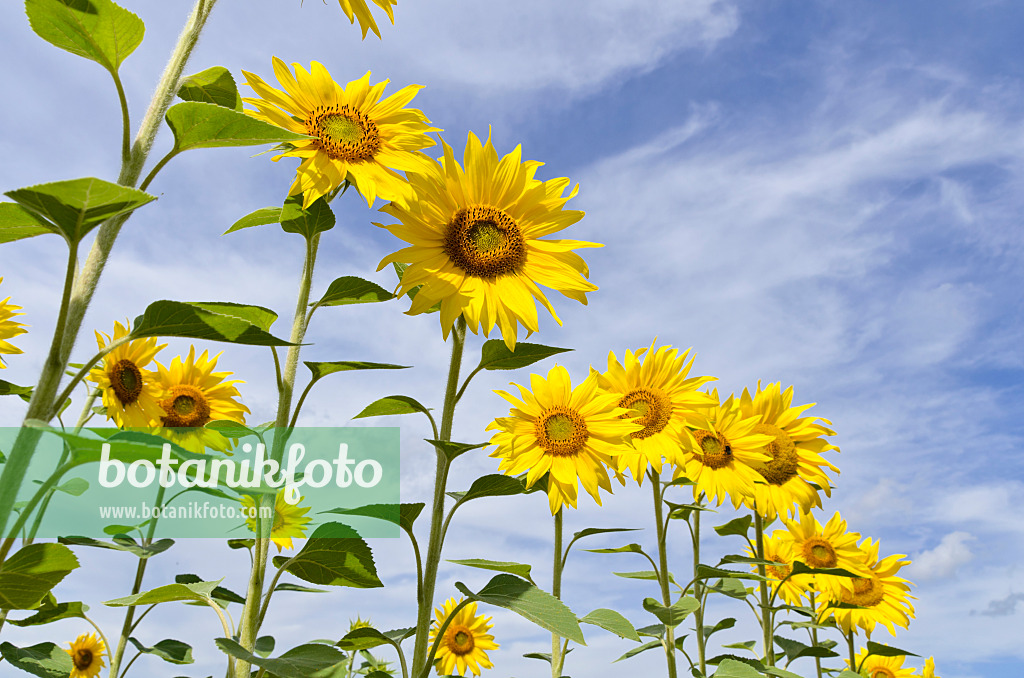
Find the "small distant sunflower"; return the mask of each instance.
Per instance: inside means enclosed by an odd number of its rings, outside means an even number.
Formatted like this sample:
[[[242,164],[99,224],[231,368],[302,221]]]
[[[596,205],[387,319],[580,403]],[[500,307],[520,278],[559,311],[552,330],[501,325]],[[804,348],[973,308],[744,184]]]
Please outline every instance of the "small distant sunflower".
[[[160,422],[165,427],[171,440],[188,450],[198,453],[204,453],[207,447],[222,450],[230,449],[231,442],[218,432],[203,428],[211,420],[229,420],[244,424],[244,415],[250,410],[235,399],[241,396],[234,384],[244,383],[240,380],[227,380],[232,372],[214,372],[220,353],[210,359],[206,350],[196,359],[195,347],[191,346],[187,357],[184,361],[177,355],[167,368],[157,362],[158,378],[165,395],[159,402],[163,410]]]
[[[104,643],[94,634],[82,634],[73,642],[69,643],[70,649],[65,650],[71,657],[73,665],[69,678],[93,678],[98,675],[105,664],[103,655],[106,650]]]
[[[158,425],[164,412],[157,400],[162,396],[156,372],[145,368],[153,361],[156,355],[167,344],[157,344],[157,338],[149,337],[130,341],[122,344],[108,353],[103,359],[102,364],[92,369],[86,378],[95,383],[102,393],[102,401],[108,417],[122,428],[133,427],[144,428]],[[115,321],[113,337],[97,331],[95,335],[99,349],[103,350],[111,343],[127,337],[130,333],[130,326],[126,321],[125,326]]]
[[[499,468],[511,476],[527,471],[527,486],[531,486],[549,471],[548,486],[549,504],[553,516],[561,509],[563,502],[576,508],[578,493],[577,479],[600,506],[599,487],[612,492],[606,466],[616,465],[611,457],[629,446],[629,434],[642,428],[640,424],[620,417],[628,411],[617,406],[618,394],[603,394],[598,391],[598,373],[593,373],[573,390],[567,369],[557,365],[550,370],[546,379],[536,374],[531,375],[531,390],[514,383],[520,390],[522,400],[504,391],[495,391],[513,405],[510,416],[496,419],[486,429],[498,429],[489,442],[498,448],[489,456],[502,458]]]
[[[682,453],[682,462],[676,466],[675,476],[687,478],[694,482],[694,497],[703,492],[711,500],[716,500],[719,506],[728,495],[736,509],[753,491],[753,485],[760,476],[754,469],[754,465],[769,460],[762,448],[772,440],[769,436],[754,432],[759,416],[744,417],[735,396],[730,396],[725,402],[702,410],[707,419],[696,430],[689,432],[687,444]],[[713,400],[718,401],[717,391],[712,391]]]
[[[867,655],[867,649],[862,647],[856,658],[857,664],[860,669],[859,673],[866,678],[913,678],[914,674],[911,667],[903,668],[905,656],[885,657],[877,655]],[[846,665],[849,666],[849,660],[845,660]],[[855,671],[858,667],[851,667]]]
[[[868,568],[867,577],[852,579],[852,590],[842,589],[821,600],[819,616],[834,616],[838,625],[848,634],[855,627],[863,628],[868,639],[878,623],[887,627],[890,633],[895,636],[895,624],[908,629],[910,618],[914,618],[914,610],[909,593],[911,582],[896,575],[899,570],[911,562],[902,555],[893,555],[878,561],[879,542],[867,538],[858,546],[863,555],[863,564]],[[856,604],[858,608],[829,607],[834,603]]]
[[[274,509],[275,513],[270,535],[272,541],[277,547],[278,551],[293,548],[292,538],[301,538],[305,536],[305,525],[312,520],[304,515],[309,512],[310,507],[300,507],[299,503],[292,505],[285,500],[284,489],[280,489],[276,495]],[[242,495],[240,499],[246,514],[246,522],[251,531],[256,533],[258,529],[255,498],[251,495]],[[363,625],[369,626],[368,622]]]
[[[377,37],[382,38],[376,22],[365,0],[339,0],[340,6],[352,25],[358,19],[362,34],[362,40],[366,37],[368,30],[372,30]],[[394,23],[393,6],[397,5],[397,0],[372,0],[374,4],[384,10],[393,26]]]
[[[341,87],[321,63],[313,61],[309,72],[294,62],[295,76],[281,59],[273,57],[274,71],[285,92],[270,86],[258,76],[243,70],[247,83],[260,98],[243,98],[258,110],[246,112],[252,117],[313,138],[293,143],[273,160],[289,157],[302,158],[288,195],[303,194],[303,209],[347,180],[353,183],[371,207],[376,197],[386,200],[405,200],[409,193],[407,181],[396,171],[428,171],[432,161],[418,150],[435,145],[428,133],[436,131],[419,109],[405,108],[421,87],[411,84],[381,102],[388,79],[370,86],[370,73]],[[355,0],[365,6],[364,0]]]
[[[659,474],[662,469],[662,459],[675,466],[681,459],[680,447],[686,444],[686,424],[697,425],[704,419],[693,408],[715,405],[714,399],[709,394],[695,390],[715,377],[687,377],[694,359],[688,349],[681,354],[669,346],[662,346],[655,351],[653,342],[649,348],[625,352],[624,364],[619,363],[613,351],[609,353],[607,371],[600,376],[599,385],[603,390],[620,395],[619,406],[632,411],[623,418],[631,418],[644,428],[632,433],[633,450],[625,451],[617,457],[619,473],[629,469],[634,479],[641,485],[648,464]]]
[[[539,330],[535,300],[540,302],[558,323],[562,323],[538,283],[586,305],[586,294],[598,288],[587,280],[590,269],[574,249],[603,245],[575,240],[544,240],[540,238],[562,230],[584,217],[583,212],[562,208],[576,194],[578,187],[563,195],[570,182],[566,177],[543,182],[533,178],[541,162],[521,160],[521,147],[500,159],[489,138],[484,146],[474,134],[469,133],[461,168],[450,146],[442,141],[444,155],[440,164],[432,161],[426,172],[408,175],[413,193],[407,205],[392,203],[381,209],[402,223],[390,225],[377,224],[411,245],[382,259],[378,271],[389,263],[408,263],[400,284],[400,295],[422,284],[407,314],[422,314],[440,301],[440,321],[445,339],[457,317],[464,316],[471,331],[489,336],[496,323],[509,350],[514,350],[519,323],[530,333]]]
[[[485,650],[495,650],[500,646],[494,642],[494,636],[486,633],[492,627],[491,618],[476,614],[477,603],[473,602],[461,609],[450,622],[438,647],[436,655],[436,668],[439,675],[467,675],[467,667],[474,676],[481,675],[481,668],[489,669],[494,667]],[[435,608],[436,621],[431,625],[429,643],[433,643],[441,626],[460,602],[451,597],[441,608]]]
[[[755,509],[770,520],[780,513],[792,516],[797,505],[804,513],[822,505],[817,491],[810,483],[817,484],[829,497],[831,492],[830,482],[823,466],[838,474],[838,469],[819,455],[823,451],[839,449],[823,438],[836,433],[817,422],[831,423],[819,418],[798,416],[814,404],[792,407],[793,387],[782,391],[780,382],[775,382],[762,390],[759,382],[754,398],[745,388],[740,399],[740,407],[745,417],[760,415],[762,420],[754,427],[754,432],[772,436],[774,440],[763,448],[770,458],[767,462],[756,464],[755,468],[762,478],[754,487],[754,495],[745,502],[748,507]]]
[[[812,583],[813,579],[812,575],[802,575],[790,576],[792,565],[795,559],[792,542],[788,537],[788,532],[784,530],[776,530],[769,538],[766,534],[763,541],[764,549],[764,559],[782,564],[766,566],[766,574],[773,592],[778,591],[777,596],[790,605],[799,606],[804,602],[802,600]],[[755,556],[755,553],[748,548],[749,556]],[[758,565],[752,565],[753,572],[758,570]]]
[[[790,535],[784,537],[791,540],[795,558],[813,569],[832,568],[840,568],[853,573],[868,575],[869,571],[864,559],[866,554],[857,546],[860,533],[848,532],[846,522],[837,511],[823,528],[811,513],[801,513],[798,520],[782,519]],[[822,600],[829,596],[837,599],[843,591],[853,590],[852,578],[842,576],[822,575],[814,575],[815,588],[825,594]]]
[[[9,303],[11,297],[6,297],[0,304],[0,369],[7,368],[1,354],[20,354],[24,351],[5,341],[26,332],[24,324],[10,320],[16,316],[24,314],[19,312],[22,307]],[[4,279],[0,277],[0,284]]]
[[[934,657],[928,657],[930,658],[926,661],[921,674],[922,678],[941,678],[935,674],[934,661]]]

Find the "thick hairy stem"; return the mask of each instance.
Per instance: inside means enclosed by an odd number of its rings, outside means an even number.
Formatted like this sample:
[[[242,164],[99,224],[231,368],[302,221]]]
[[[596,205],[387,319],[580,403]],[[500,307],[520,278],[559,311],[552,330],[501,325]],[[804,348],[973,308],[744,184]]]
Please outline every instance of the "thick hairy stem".
[[[659,563],[658,576],[662,597],[663,605],[669,608],[672,604],[669,583],[669,573],[667,557],[667,531],[663,516],[662,488],[659,475],[652,470],[647,473],[651,482],[653,494]],[[673,627],[666,627],[666,645],[665,649],[668,675],[669,678],[677,678],[674,631]]]
[[[759,583],[759,587],[762,611],[761,616],[765,662],[767,666],[774,666],[773,627],[773,616],[769,599],[767,583],[763,578]],[[763,561],[765,557],[764,552],[764,539],[763,520],[755,505],[754,516],[757,558]],[[766,569],[764,563],[758,563],[758,572],[761,577],[766,577]]]

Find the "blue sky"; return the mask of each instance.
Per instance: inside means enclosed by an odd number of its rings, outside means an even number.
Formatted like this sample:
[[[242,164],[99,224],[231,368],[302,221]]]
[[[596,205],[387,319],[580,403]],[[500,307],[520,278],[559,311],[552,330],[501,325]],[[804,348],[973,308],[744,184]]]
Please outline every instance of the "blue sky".
[[[1024,206],[1024,49],[1019,40],[1024,8],[1010,2],[880,3],[589,0],[585,2],[400,2],[393,26],[361,43],[334,3],[253,0],[218,5],[188,71],[219,65],[272,77],[270,55],[297,62],[322,61],[340,82],[363,75],[426,86],[415,102],[460,152],[468,130],[492,135],[500,154],[522,143],[524,157],[544,161],[541,178],[568,176],[581,184],[575,207],[588,213],[566,236],[607,245],[584,253],[599,289],[588,307],[556,300],[564,327],[547,320],[532,341],[577,349],[560,360],[578,380],[609,353],[659,342],[697,350],[696,373],[717,375],[723,393],[779,379],[835,425],[842,474],[823,517],[839,509],[855,531],[881,539],[881,553],[906,553],[916,562],[903,572],[915,583],[917,619],[894,640],[882,629],[872,638],[934,657],[943,678],[998,678],[1019,673],[1024,590],[1019,583],[1024,489],[1021,447],[1024,239],[1018,220]],[[104,330],[158,298],[255,302],[289,313],[301,254],[295,239],[268,228],[219,237],[239,216],[282,200],[295,167],[241,150],[190,151],[171,162],[150,189],[161,199],[134,216],[120,238],[84,327]],[[113,86],[101,67],[58,50],[32,35],[18,2],[0,6],[0,83],[8,104],[0,108],[0,185],[4,190],[78,176],[116,177],[120,123]],[[399,303],[321,312],[304,360],[366,359],[416,366],[393,381],[356,375],[322,390],[303,415],[308,425],[342,425],[372,399],[401,390],[439,408],[447,357],[435,316],[407,317]],[[279,647],[344,627],[359,612],[386,628],[410,623],[411,557],[406,543],[374,542],[385,590],[275,601]],[[23,384],[35,381],[52,328],[64,253],[50,236],[3,246],[0,294],[25,307],[31,329],[2,378]],[[537,498],[486,501],[460,517],[445,557],[529,561],[546,580],[550,519]],[[339,275],[360,275],[390,286],[394,280],[375,264],[400,243],[369,223],[381,217],[355,198],[341,201],[339,223],[321,249],[320,288]],[[187,9],[179,3],[125,2],[147,22],[147,39],[121,68],[134,119],[139,120]],[[639,625],[648,623],[638,601],[654,592],[609,574],[642,566],[593,553],[572,558],[563,597],[580,615],[593,605],[592,589]],[[232,561],[231,587],[244,590],[244,555],[226,551],[211,563],[207,545],[185,542],[154,562],[148,579],[154,586],[185,570],[216,579]],[[523,675],[541,668],[519,655],[546,647],[544,635],[513,615],[495,611],[496,675]],[[227,347],[220,364],[246,380],[244,399],[259,421],[271,418],[275,396],[266,354],[255,349]],[[620,489],[599,508],[585,498],[566,527],[644,525],[650,500],[645,487]],[[154,613],[146,638],[154,641],[194,626],[200,670],[220,670],[221,658],[202,639],[219,631],[211,614],[186,607]],[[128,577],[132,562],[89,552],[87,565],[61,585],[62,598],[99,602],[128,592],[116,575],[93,579],[100,565]],[[485,423],[508,410],[489,390],[528,376],[483,374],[456,420],[456,439],[482,440]],[[400,418],[403,429],[403,501],[423,500],[429,492],[430,458],[420,421]],[[569,656],[571,675],[612,675],[623,669],[607,664],[631,645],[595,630],[590,647]],[[450,485],[457,490],[497,465],[481,454],[458,465]],[[487,576],[451,566],[443,571],[438,596],[450,595],[455,579],[480,586]],[[20,421],[20,400],[0,401],[0,424]],[[661,671],[661,659],[652,653],[631,660],[636,670]],[[681,570],[690,554],[679,533],[672,554]],[[94,604],[97,617],[114,629],[120,615]],[[758,637],[742,623],[723,643]],[[87,357],[89,337],[84,333],[76,356]],[[155,154],[170,146],[165,130]]]

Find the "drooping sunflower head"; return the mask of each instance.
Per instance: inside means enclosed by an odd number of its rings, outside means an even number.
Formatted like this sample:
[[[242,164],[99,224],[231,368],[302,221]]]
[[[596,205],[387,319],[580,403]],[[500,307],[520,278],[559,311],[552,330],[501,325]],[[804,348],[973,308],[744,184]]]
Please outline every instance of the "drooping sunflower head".
[[[73,666],[69,678],[93,678],[98,675],[105,664],[103,655],[106,650],[104,643],[94,634],[82,634],[73,642],[69,643],[70,648],[65,651],[70,655]]]
[[[714,377],[688,377],[694,358],[688,349],[681,353],[670,346],[663,346],[655,350],[653,341],[650,347],[626,352],[623,363],[619,363],[613,351],[609,353],[607,371],[600,375],[599,384],[602,390],[620,395],[619,406],[630,411],[623,418],[631,418],[644,428],[631,434],[634,449],[618,455],[618,473],[628,469],[640,485],[649,464],[657,474],[661,472],[663,458],[673,465],[681,462],[680,448],[687,444],[686,425],[699,426],[704,419],[696,409],[716,405],[711,395],[695,390]]]
[[[850,669],[856,671],[859,666],[859,673],[866,678],[912,678],[914,675],[912,667],[902,667],[906,657],[902,655],[891,657],[885,657],[877,655],[868,655],[867,648],[862,648],[856,657],[857,666]],[[849,667],[849,660],[844,661]]]
[[[124,325],[115,321],[113,337],[96,331],[96,338],[99,349],[104,351],[111,343],[118,342],[118,346],[105,355],[101,363],[92,369],[86,378],[101,389],[102,399],[108,418],[112,419],[118,427],[150,427],[159,425],[164,413],[158,402],[161,395],[161,386],[156,372],[146,369],[166,344],[159,345],[154,337],[138,339],[121,343],[130,333],[130,326],[127,321]]]
[[[858,574],[868,575],[868,567],[865,560],[865,554],[858,546],[859,533],[849,532],[845,521],[837,511],[824,527],[809,513],[800,513],[798,519],[794,520],[783,519],[783,523],[789,532],[789,538],[792,542],[794,557],[813,569],[840,568]],[[853,590],[852,578],[842,576],[822,575],[814,575],[814,587],[829,597],[838,598],[842,591]]]
[[[522,160],[520,147],[500,159],[489,138],[485,145],[470,132],[461,167],[450,146],[442,141],[444,155],[440,163],[432,162],[426,172],[409,174],[412,195],[407,204],[391,203],[381,209],[401,223],[381,226],[411,245],[382,259],[378,271],[389,263],[408,264],[400,283],[400,295],[422,285],[407,314],[425,313],[440,301],[440,321],[445,339],[455,319],[462,315],[475,334],[481,327],[486,337],[497,324],[508,347],[514,350],[520,323],[531,334],[539,329],[535,299],[560,323],[557,315],[538,283],[586,305],[586,294],[598,288],[587,280],[590,270],[574,249],[602,245],[574,240],[545,240],[541,237],[563,230],[583,217],[583,212],[563,209],[578,187],[565,194],[570,179],[562,178],[542,182],[533,176],[542,163]]]
[[[381,34],[374,18],[365,0],[339,0],[341,8],[352,25],[358,20],[363,40],[366,36],[369,29],[380,39]],[[392,25],[394,24],[393,6],[397,5],[397,0],[372,0],[374,4],[385,11]]]
[[[473,602],[460,609],[451,620],[443,635],[436,654],[436,669],[439,675],[467,675],[467,668],[474,676],[480,676],[482,668],[489,669],[494,667],[485,651],[498,649],[499,645],[494,642],[494,636],[487,633],[492,627],[491,618],[483,615],[477,615],[477,603]],[[435,620],[431,626],[429,637],[431,644],[436,639],[438,631],[462,600],[449,598],[441,608],[435,608]]]
[[[745,388],[739,401],[744,417],[760,415],[761,419],[753,431],[774,437],[763,449],[770,460],[754,466],[761,478],[754,488],[754,494],[746,504],[771,520],[779,513],[792,516],[797,507],[804,513],[822,505],[816,486],[830,496],[831,489],[830,481],[823,466],[838,474],[838,469],[822,457],[821,453],[828,450],[840,451],[823,438],[836,433],[823,425],[829,421],[813,417],[799,417],[814,404],[792,407],[793,387],[781,391],[781,383],[775,382],[762,389],[760,383],[753,398]]]
[[[798,606],[803,605],[803,598],[810,588],[813,578],[809,575],[800,575],[790,576],[794,559],[793,545],[788,532],[784,530],[776,530],[771,536],[765,535],[763,542],[765,560],[774,561],[776,564],[766,566],[766,574],[773,592],[778,591],[777,595],[788,604]],[[753,557],[757,555],[748,548],[748,554]],[[759,571],[756,564],[751,566],[754,571]]]
[[[24,315],[20,311],[21,307],[10,303],[10,297],[6,297],[0,304],[0,369],[7,368],[1,355],[6,354],[22,354],[22,350],[7,341],[14,337],[27,332],[24,324],[11,320],[14,316]],[[0,277],[0,284],[4,279]]]
[[[408,86],[381,101],[388,79],[370,86],[370,72],[343,87],[336,83],[323,65],[314,61],[309,71],[293,62],[294,74],[282,60],[273,57],[274,72],[285,91],[272,87],[254,74],[243,71],[249,85],[260,98],[244,98],[256,111],[246,110],[250,116],[310,137],[308,141],[295,142],[273,160],[295,156],[302,159],[288,195],[303,194],[303,209],[349,180],[372,206],[375,198],[404,201],[409,195],[408,183],[398,172],[422,171],[433,162],[419,150],[435,144],[428,134],[437,131],[419,109],[405,108],[421,87],[417,85]]]
[[[515,384],[521,393],[519,398],[503,391],[495,391],[513,406],[508,416],[494,420],[487,428],[496,430],[489,443],[498,447],[490,456],[501,458],[499,468],[509,475],[527,472],[527,486],[531,486],[547,473],[549,504],[553,516],[566,503],[576,508],[579,482],[600,505],[599,487],[611,492],[607,466],[616,467],[612,458],[629,446],[629,435],[643,426],[620,416],[628,411],[618,406],[619,395],[598,392],[598,373],[593,373],[574,389],[566,368],[557,365],[549,371],[547,378],[532,374],[530,388]]]
[[[293,548],[292,538],[301,538],[305,536],[305,526],[312,520],[306,516],[311,507],[301,507],[302,496],[294,506],[286,501],[284,487],[276,493],[274,505],[274,516],[270,534],[272,542],[276,545],[279,553],[283,548],[289,549]],[[258,534],[259,527],[258,522],[260,515],[255,498],[251,495],[242,495],[240,499],[249,529]]]
[[[681,462],[676,467],[675,476],[688,478],[693,481],[695,499],[702,492],[719,506],[727,496],[736,508],[753,493],[753,486],[759,477],[753,466],[768,460],[762,448],[771,440],[768,436],[753,432],[760,417],[744,417],[734,395],[718,405],[717,390],[711,392],[713,405],[698,411],[706,417],[695,429],[688,429]]]

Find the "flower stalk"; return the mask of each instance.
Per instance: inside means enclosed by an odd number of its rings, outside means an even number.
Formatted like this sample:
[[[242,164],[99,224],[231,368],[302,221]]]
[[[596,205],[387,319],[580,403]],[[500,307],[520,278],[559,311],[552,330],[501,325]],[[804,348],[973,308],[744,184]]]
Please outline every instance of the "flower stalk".
[[[651,482],[654,504],[657,544],[659,563],[657,574],[662,597],[662,602],[665,607],[671,607],[672,603],[669,585],[669,573],[667,555],[667,525],[663,515],[663,489],[661,485],[660,476],[654,470],[649,468],[647,475]],[[674,628],[666,625],[665,649],[668,678],[677,678],[677,671],[675,649]]]
[[[775,666],[773,635],[773,617],[771,601],[769,599],[766,577],[767,575],[766,568],[763,562],[757,564],[758,574],[763,578],[759,583],[759,594],[761,602],[761,621],[763,636],[765,666]],[[760,561],[765,560],[763,518],[755,506],[753,513],[755,530],[756,558]]]

